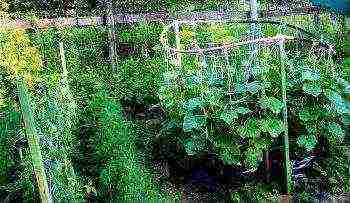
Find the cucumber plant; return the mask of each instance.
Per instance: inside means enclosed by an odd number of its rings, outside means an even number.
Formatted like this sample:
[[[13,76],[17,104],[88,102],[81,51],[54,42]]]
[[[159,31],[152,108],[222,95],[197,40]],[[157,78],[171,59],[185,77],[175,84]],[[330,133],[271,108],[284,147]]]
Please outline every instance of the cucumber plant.
[[[345,101],[342,94],[348,83],[340,78],[336,79],[329,70],[332,65],[330,59],[324,58],[316,63],[314,54],[302,59],[286,61],[288,74],[287,83],[287,106],[283,103],[282,94],[281,69],[282,63],[279,57],[280,53],[275,45],[262,46],[252,61],[246,56],[248,52],[246,47],[239,48],[235,51],[230,51],[227,59],[230,63],[219,62],[224,60],[225,52],[220,52],[212,61],[208,52],[209,57],[202,59],[199,55],[189,53],[181,54],[181,69],[171,64],[169,69],[164,75],[164,80],[159,96],[168,112],[169,119],[176,123],[183,131],[182,141],[188,153],[193,154],[206,150],[218,152],[224,161],[229,164],[237,164],[246,166],[250,170],[256,170],[259,163],[262,159],[263,152],[269,149],[273,141],[284,132],[289,132],[282,120],[282,109],[288,108],[289,123],[291,115],[296,115],[307,129],[306,134],[299,135],[297,144],[309,151],[314,148],[320,135],[325,135],[331,142],[338,143],[345,137],[344,116],[349,113],[349,103]],[[181,47],[185,49],[190,49],[195,35],[186,25],[184,31],[179,35],[184,37]],[[228,35],[223,27],[210,32],[221,32],[212,35],[199,32],[197,36],[202,36],[206,43],[211,40],[219,40],[214,36]],[[253,80],[247,81],[244,77],[244,73],[238,70],[247,65],[252,66]],[[229,131],[224,132],[216,127],[220,122],[224,122]],[[299,91],[302,92],[304,100],[297,96],[290,96]],[[207,139],[211,142],[210,147],[206,144]],[[298,65],[297,60],[305,65]],[[219,66],[219,71],[212,67]],[[199,40],[198,44],[205,44]],[[220,65],[214,65],[217,61]],[[233,70],[235,74],[229,74]]]

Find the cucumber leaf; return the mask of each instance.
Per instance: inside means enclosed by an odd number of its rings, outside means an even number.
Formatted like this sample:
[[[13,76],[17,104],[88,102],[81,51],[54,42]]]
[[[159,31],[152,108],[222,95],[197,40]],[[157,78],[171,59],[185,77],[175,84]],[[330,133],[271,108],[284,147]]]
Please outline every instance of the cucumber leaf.
[[[243,115],[251,112],[251,110],[247,108],[243,107],[239,107],[234,110],[232,111],[221,112],[220,116],[220,120],[221,119],[227,123],[227,124],[231,124],[233,120],[238,118],[240,113],[241,114]]]
[[[320,79],[320,73],[316,70],[308,69],[304,69],[304,71],[302,73],[302,80],[306,81],[305,80],[315,81]]]
[[[284,105],[283,104],[283,103],[276,98],[274,97],[263,97],[265,98],[261,98],[259,101],[260,106],[265,109],[270,109],[273,113],[278,114],[282,109]]]
[[[245,107],[239,107],[236,109],[234,110],[239,114],[244,114],[242,115],[247,114],[253,112],[249,109]]]
[[[249,148],[245,153],[245,164],[247,167],[249,169],[254,171],[257,170],[259,164],[262,160],[262,158],[263,152],[260,150],[256,150]]]
[[[227,124],[231,124],[233,120],[238,118],[238,113],[234,111],[230,111],[226,112],[221,112],[220,116],[220,120],[221,119],[227,123]]]
[[[186,110],[187,111],[189,112],[194,110],[194,109],[198,107],[202,107],[202,101],[200,97],[194,97],[196,98],[191,98],[191,99],[184,103],[184,106]]]
[[[303,88],[303,90],[305,93],[313,95],[315,97],[319,96],[322,92],[322,90],[320,86],[317,83],[309,82],[308,83],[304,83]]]
[[[315,136],[312,134],[308,134],[310,135],[302,135],[297,138],[297,144],[302,147],[306,148],[307,151],[309,151],[313,150],[316,145],[317,141]]]
[[[190,132],[194,130],[195,129],[199,129],[204,126],[205,126],[206,118],[203,116],[185,116],[184,119],[183,124],[183,128],[184,132]]]
[[[267,119],[263,119],[260,121],[261,131],[264,132],[268,133],[274,138],[278,137],[278,135],[285,131],[285,127],[283,122],[280,120],[273,118],[269,118]]]
[[[331,139],[341,141],[343,140],[345,136],[345,132],[341,127],[339,124],[333,122],[331,123],[327,126],[327,129],[331,137]]]
[[[197,154],[197,153],[205,148],[205,144],[204,139],[202,139],[199,137],[194,137],[192,138],[186,139],[184,145],[186,152],[189,155],[193,155]]]
[[[253,118],[249,118],[245,126],[242,126],[238,128],[238,130],[241,135],[241,137],[247,138],[251,138],[258,137],[260,134],[261,130],[257,120]]]
[[[339,114],[343,114],[350,113],[350,109],[348,104],[347,103],[338,92],[327,89],[324,92],[324,94],[327,98],[332,104],[335,108],[336,110]]]
[[[211,88],[211,90],[207,91],[206,94],[206,101],[208,101],[209,105],[214,106],[220,106],[221,102],[222,104],[221,100],[224,94],[223,93],[222,89],[218,88]]]
[[[269,71],[269,67],[265,66],[259,66],[255,65],[253,66],[252,67],[252,72],[254,77],[260,76],[262,75],[266,75]]]
[[[224,163],[230,165],[234,164],[235,165],[241,164],[240,163],[240,152],[238,148],[233,146],[228,146],[230,147],[224,147],[220,149],[220,156]]]
[[[317,114],[313,114],[315,113],[310,109],[308,108],[304,108],[300,111],[299,112],[299,118],[304,122],[313,121],[318,119],[318,118]]]

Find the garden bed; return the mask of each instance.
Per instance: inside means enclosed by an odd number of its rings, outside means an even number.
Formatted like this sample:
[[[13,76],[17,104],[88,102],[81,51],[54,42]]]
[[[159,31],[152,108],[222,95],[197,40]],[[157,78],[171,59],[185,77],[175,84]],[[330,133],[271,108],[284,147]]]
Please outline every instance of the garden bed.
[[[348,82],[340,77],[347,69],[334,62],[334,56],[328,57],[327,44],[317,42],[316,38],[292,26],[283,27],[283,24],[253,21],[242,25],[242,21],[235,23],[199,23],[193,28],[194,22],[172,29],[164,36],[161,32],[166,28],[163,23],[146,21],[132,24],[118,23],[116,33],[116,70],[111,69],[109,56],[108,29],[100,25],[96,26],[38,29],[30,29],[17,35],[32,47],[33,63],[41,63],[39,70],[23,68],[24,82],[28,87],[29,109],[32,109],[35,128],[38,132],[40,150],[43,155],[42,165],[48,178],[48,186],[52,200],[88,201],[113,201],[130,199],[145,200],[163,199],[188,201],[194,198],[223,202],[227,201],[277,199],[284,193],[287,197],[313,201],[349,192],[349,152],[347,144],[349,140],[349,105]],[[11,67],[1,72],[0,90],[1,150],[5,152],[0,158],[1,169],[6,172],[0,176],[0,200],[13,201],[26,201],[33,197],[39,201],[41,192],[32,169],[32,158],[25,140],[26,136],[21,115],[21,100],[17,96]],[[253,47],[243,43],[256,40],[250,38],[250,23],[261,24],[261,34],[268,37],[254,45],[259,48],[254,57],[249,58]],[[233,39],[234,44],[243,44],[241,48],[206,52],[207,61],[201,65],[196,45],[205,50],[231,44]],[[286,55],[270,40],[282,39],[275,35],[282,32],[298,39],[286,42],[284,49]],[[167,37],[172,48],[186,50],[178,56],[160,44]],[[251,67],[251,75],[246,77],[243,67]],[[286,79],[281,74],[281,67],[286,67]],[[13,46],[13,53],[20,55],[17,49]],[[36,61],[35,55],[40,54],[40,62]],[[306,18],[305,24],[313,26]],[[236,69],[236,75],[229,75]]]

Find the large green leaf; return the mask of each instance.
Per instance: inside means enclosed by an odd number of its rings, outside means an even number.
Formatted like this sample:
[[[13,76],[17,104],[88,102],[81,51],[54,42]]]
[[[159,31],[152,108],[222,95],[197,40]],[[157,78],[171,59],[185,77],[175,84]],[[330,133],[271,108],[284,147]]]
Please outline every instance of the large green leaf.
[[[252,138],[257,137],[260,135],[261,130],[256,119],[252,118],[251,118],[247,121],[246,125],[239,127],[238,130],[242,137],[248,138]]]
[[[239,84],[241,83],[236,84],[235,88],[235,92],[239,94],[248,92],[252,93],[256,93],[261,90],[269,88],[271,84],[269,82],[265,82],[256,81],[246,84]]]
[[[317,83],[311,82],[306,82],[308,83],[304,83],[303,87],[303,91],[308,94],[310,94],[316,97],[320,95],[322,93],[322,89],[321,88]]]
[[[276,98],[274,97],[264,97],[259,100],[259,104],[260,104],[262,108],[267,109],[269,109],[276,114],[280,113],[284,105],[283,104],[283,103]]]
[[[227,124],[231,124],[231,123],[233,120],[238,118],[239,114],[241,114],[243,115],[251,112],[251,110],[247,108],[243,107],[237,107],[237,108],[231,111],[227,111],[221,112],[220,116],[220,120],[221,119],[227,123]]]
[[[210,86],[214,86],[218,85],[221,86],[225,83],[224,82],[221,78],[221,75],[219,73],[211,72],[207,75],[207,79]]]
[[[224,147],[220,149],[220,156],[224,163],[230,165],[234,164],[236,165],[240,163],[240,154],[241,156],[239,149],[237,147],[231,146],[230,145],[225,147]]]
[[[320,74],[317,70],[305,69],[304,70],[302,73],[302,80],[306,81],[305,80],[315,81],[320,79]]]
[[[209,105],[216,106],[220,105],[222,103],[221,100],[224,94],[223,93],[222,89],[218,88],[211,88],[210,90],[206,92],[206,101],[208,101]]]
[[[184,132],[190,132],[194,130],[195,129],[199,129],[204,126],[205,126],[206,119],[205,116],[185,116],[184,119],[183,124],[183,128]]]
[[[256,149],[262,150],[266,150],[270,147],[272,143],[272,139],[267,139],[263,137],[259,137],[261,138],[255,138],[254,141],[254,145]]]
[[[303,108],[303,109],[299,111],[299,118],[304,122],[313,121],[318,119],[318,115],[314,113],[315,112],[311,109],[307,108]]]
[[[239,114],[244,114],[242,115],[247,114],[253,112],[249,109],[245,107],[239,107],[234,110]]]
[[[308,134],[310,135],[302,135],[297,138],[297,142],[299,146],[304,147],[305,147],[307,151],[311,151],[315,146],[317,142],[316,137],[312,134]]]
[[[264,132],[268,133],[273,137],[275,138],[279,136],[278,135],[285,131],[285,127],[283,122],[280,120],[273,118],[266,118],[268,119],[263,119],[260,121],[261,131]]]
[[[223,111],[222,113],[221,111],[220,118],[221,119],[227,123],[227,124],[231,124],[233,120],[238,118],[238,116],[237,112],[233,111],[226,111],[228,112]]]
[[[348,104],[347,103],[338,92],[327,89],[324,91],[324,95],[328,98],[335,108],[336,110],[339,114],[350,113],[350,109]]]
[[[264,89],[264,88],[263,84],[258,82],[259,81],[253,81],[255,82],[248,83],[246,86],[246,90],[252,93],[256,93],[260,90]]]
[[[202,107],[202,99],[199,97],[194,97],[196,98],[191,98],[191,99],[184,103],[184,106],[186,110],[187,111],[189,112],[194,110],[194,109],[198,107]]]
[[[258,66],[256,65],[252,67],[252,72],[254,76],[255,77],[263,75],[266,75],[269,71],[269,67],[267,66]]]
[[[343,140],[345,136],[345,132],[341,127],[339,124],[333,122],[331,123],[327,126],[327,129],[330,134],[331,138],[336,140],[341,141]]]
[[[200,82],[200,78],[198,76],[194,75],[189,75],[191,76],[186,77],[186,81],[189,86],[192,87],[198,85]]]
[[[206,140],[203,134],[194,133],[191,138],[184,140],[184,146],[187,154],[190,155],[194,155],[200,152],[201,151],[205,150],[206,144]]]

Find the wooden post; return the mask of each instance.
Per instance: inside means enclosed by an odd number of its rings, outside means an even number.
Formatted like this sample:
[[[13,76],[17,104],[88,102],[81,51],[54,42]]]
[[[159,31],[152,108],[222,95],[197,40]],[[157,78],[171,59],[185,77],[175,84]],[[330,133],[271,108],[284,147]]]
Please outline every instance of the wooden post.
[[[59,42],[60,52],[62,66],[63,74],[63,79],[66,83],[68,80],[68,73],[66,65],[64,50],[64,47],[63,42]]]
[[[288,126],[288,122],[287,101],[287,95],[286,91],[287,87],[287,80],[286,73],[285,60],[287,60],[285,51],[284,46],[285,40],[286,39],[282,38],[278,41],[279,46],[281,65],[281,70],[282,90],[282,94],[284,106],[283,111],[283,119],[285,127],[284,136],[284,151],[285,165],[284,163],[285,168],[285,172],[287,195],[288,193],[288,196],[292,189],[291,174],[291,170],[289,154]]]
[[[176,20],[174,24],[174,28],[176,36],[176,48],[178,52],[174,53],[176,54],[176,64],[177,68],[180,68],[181,64],[181,55],[179,51],[180,51],[181,47],[179,28],[180,26],[179,27],[179,22]]]
[[[40,147],[38,134],[35,125],[34,119],[31,108],[30,103],[28,90],[25,82],[23,78],[18,76],[16,80],[17,86],[19,93],[20,104],[23,118],[25,126],[25,132],[28,139],[29,146],[33,165],[36,178],[39,190],[42,203],[47,203],[52,202],[51,197],[49,192],[47,180],[44,167],[42,160],[42,156]]]
[[[117,69],[116,61],[117,63],[117,61],[115,45],[115,21],[113,13],[113,5],[112,0],[108,0],[107,11],[107,15],[109,16],[107,24],[108,28],[109,47],[110,52],[109,53],[110,60],[112,68],[113,73],[116,73]]]
[[[250,8],[251,20],[255,21],[258,20],[258,5],[257,0],[250,0]],[[259,36],[258,24],[256,23],[252,23],[250,29],[252,40],[257,39]],[[249,65],[247,65],[245,71],[246,79],[247,83],[248,81],[252,76],[252,73],[251,66]],[[250,46],[251,58],[254,58],[255,56],[255,52],[256,52],[258,48],[256,44],[252,43]]]

